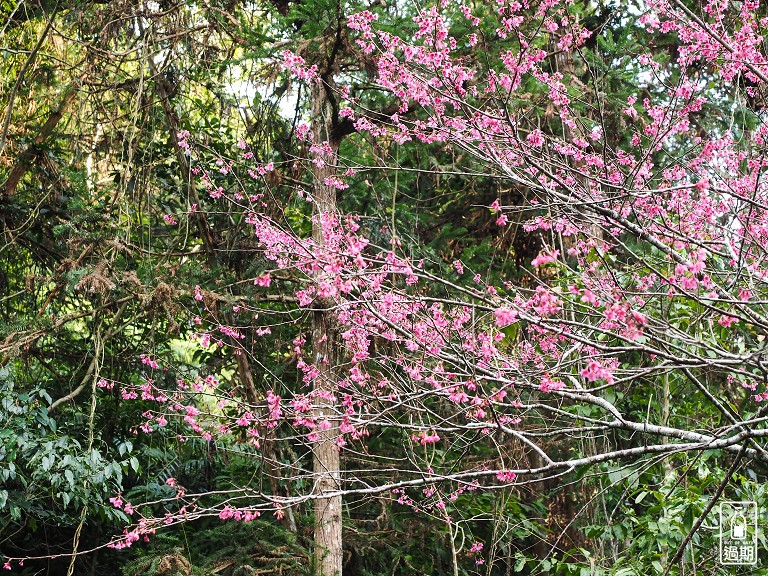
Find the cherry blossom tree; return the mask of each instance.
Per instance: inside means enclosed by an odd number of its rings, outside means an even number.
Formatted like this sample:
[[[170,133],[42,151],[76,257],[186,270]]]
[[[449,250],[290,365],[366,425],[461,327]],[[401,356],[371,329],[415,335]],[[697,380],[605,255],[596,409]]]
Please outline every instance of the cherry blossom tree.
[[[636,78],[638,91],[619,103],[601,91],[599,74],[584,47],[599,30],[589,30],[570,1],[455,4],[445,2],[420,10],[411,29],[392,33],[372,10],[358,13],[347,20],[360,53],[375,63],[375,87],[398,104],[395,112],[384,114],[344,87],[341,75],[323,74],[300,53],[283,53],[284,67],[309,86],[313,104],[308,121],[296,129],[306,148],[311,180],[297,183],[289,205],[272,190],[270,174],[295,168],[257,161],[244,140],[234,158],[213,157],[187,132],[177,134],[203,197],[238,208],[256,241],[266,269],[253,282],[264,298],[230,304],[237,322],[220,322],[213,292],[201,285],[193,296],[200,308],[195,342],[206,348],[217,343],[254,363],[246,338],[270,338],[272,332],[291,333],[290,344],[274,343],[295,362],[297,383],[265,376],[266,387],[244,396],[228,392],[214,376],[187,377],[149,355],[143,357],[145,381],[136,388],[121,383],[121,394],[155,403],[146,413],[145,433],[162,428],[174,417],[183,421],[185,434],[223,438],[260,454],[292,489],[286,492],[242,485],[214,507],[168,478],[176,503],[164,517],[142,517],[111,545],[123,548],[162,527],[205,516],[247,521],[269,512],[282,519],[298,506],[315,501],[317,573],[328,576],[342,571],[342,498],[376,497],[433,517],[448,526],[454,548],[460,540],[462,503],[478,494],[551,481],[611,462],[635,469],[670,462],[681,454],[715,451],[732,464],[692,529],[696,532],[742,462],[763,466],[768,459],[764,444],[768,375],[766,363],[768,190],[763,181],[768,133],[762,106],[766,80],[762,30],[768,20],[757,16],[757,2],[707,3],[696,13],[681,1],[647,1],[632,17],[649,46],[673,34],[676,48],[672,62],[650,51],[617,62]],[[463,153],[463,176],[494,179],[507,189],[522,190],[523,203],[495,202],[466,208],[490,213],[499,237],[514,231],[538,236],[543,246],[517,279],[456,259],[449,268],[391,226],[339,210],[335,195],[364,181],[374,168],[344,157],[330,120],[352,122],[360,140],[401,147],[429,146]],[[266,446],[290,442],[297,457],[286,467]],[[675,414],[675,401],[682,396],[697,398],[700,414]],[[466,546],[479,565],[494,554],[477,541]],[[683,558],[691,537],[671,549],[666,570]],[[567,449],[573,438],[591,440],[579,454]],[[534,112],[524,106],[533,93],[545,95]],[[136,510],[140,504],[115,500],[114,506]]]

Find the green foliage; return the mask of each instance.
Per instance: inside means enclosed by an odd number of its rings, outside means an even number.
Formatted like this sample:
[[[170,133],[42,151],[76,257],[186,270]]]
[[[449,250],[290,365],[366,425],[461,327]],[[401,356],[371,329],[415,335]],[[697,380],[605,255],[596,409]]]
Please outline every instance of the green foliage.
[[[123,512],[114,509],[106,503],[108,498],[121,490],[124,473],[138,468],[138,461],[132,456],[130,443],[121,444],[119,448],[121,459],[112,459],[107,452],[95,448],[87,452],[78,440],[62,432],[48,412],[51,399],[44,389],[36,388],[26,391],[18,390],[13,381],[11,370],[6,366],[0,370],[0,518],[0,534],[7,534],[25,525],[35,532],[49,525],[76,524],[84,507],[88,516],[107,522],[125,522],[128,518]]]
[[[253,574],[280,574],[302,576],[309,574],[309,554],[299,543],[294,535],[267,521],[256,520],[248,523],[237,523],[205,522],[158,535],[152,546],[141,552],[140,557],[127,563],[123,570],[124,576],[151,576],[162,575],[185,576],[211,576],[215,574],[226,576],[247,576]]]

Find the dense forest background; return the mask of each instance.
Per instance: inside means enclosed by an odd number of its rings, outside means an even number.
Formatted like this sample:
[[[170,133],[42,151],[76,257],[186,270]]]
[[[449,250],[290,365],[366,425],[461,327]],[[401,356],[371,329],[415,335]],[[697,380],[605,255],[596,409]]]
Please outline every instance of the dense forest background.
[[[344,84],[373,125],[393,116],[398,104],[376,86],[374,58],[356,45],[346,17],[366,9],[379,13],[388,31],[408,30],[421,5],[407,2],[172,0],[150,1],[0,0],[0,123],[0,558],[28,558],[15,574],[222,574],[312,574],[314,510],[309,500],[247,522],[221,521],[218,511],[241,486],[288,498],[305,489],[291,474],[313,455],[287,424],[260,431],[272,440],[257,448],[247,437],[209,438],[192,435],[181,419],[147,433],[148,400],[127,397],[121,390],[144,384],[149,356],[162,363],[153,378],[163,382],[200,376],[215,378],[217,393],[258,403],[276,386],[287,395],[302,389],[293,338],[311,330],[312,316],[295,306],[298,276],[279,272],[254,285],[271,267],[237,205],[219,203],[200,182],[183,135],[189,133],[199,155],[222,167],[222,185],[245,195],[266,194],[286,210],[274,216],[311,235],[311,210],[301,197],[318,176],[300,126],[312,120],[313,88],[285,69],[284,49],[319,68],[325,82]],[[390,493],[349,495],[343,502],[343,571],[344,575],[737,573],[735,568],[717,566],[717,531],[710,525],[696,531],[685,554],[675,554],[714,494],[766,504],[764,463],[717,449],[620,462],[603,461],[554,477],[533,478],[498,490],[463,493],[451,522],[438,509],[403,503]],[[484,275],[486,281],[528,287],[552,281],[554,272],[530,265],[552,236],[513,220],[501,230],[491,205],[529,206],[532,191],[491,173],[470,154],[449,146],[375,137],[334,116],[333,133],[346,166],[356,166],[360,174],[338,193],[338,211],[357,215],[372,244],[398,242],[404,252],[427,260],[432,272],[460,284],[454,262]],[[562,73],[579,98],[573,105],[602,119],[606,146],[619,149],[630,139],[624,110],[631,95],[660,96],[663,84],[638,72],[633,59],[642,49],[673,77],[680,44],[672,34],[650,36],[637,21],[644,12],[640,2],[578,0],[568,10],[593,34],[579,50],[561,51],[557,32],[537,34],[549,69]],[[727,419],[723,412],[760,416],[748,390],[713,377],[703,384],[719,391],[716,402],[675,372],[664,379],[620,383],[610,393],[628,415],[683,429],[710,430]],[[692,134],[753,131],[764,114],[763,100],[741,76],[696,114]],[[174,479],[211,511],[162,530],[124,551],[103,546],[134,520],[109,498],[144,503],[142,514],[161,517],[173,509],[177,491],[167,478]],[[541,465],[539,453],[500,439],[498,446],[477,442],[412,457],[422,464],[496,466],[501,458],[529,469]],[[364,441],[383,459],[370,458],[365,443],[344,453],[344,467],[364,470],[374,484],[390,477],[406,436],[381,428]],[[621,448],[643,445],[639,435],[599,432],[540,438],[547,451],[577,459],[603,445]],[[506,103],[547,135],[564,135],[555,106],[542,88],[531,82]],[[487,29],[478,49],[466,48],[466,61],[481,67],[504,49]],[[189,338],[212,317],[221,325],[239,325],[243,335],[219,334],[224,345]],[[253,178],[236,168],[245,149],[266,171]],[[259,315],[279,318],[265,339]],[[546,432],[549,423],[532,417],[521,425]],[[669,308],[667,316],[685,318],[691,310]],[[737,569],[744,574],[762,574],[760,564]],[[526,339],[525,328],[507,336],[518,343]],[[494,12],[491,3],[476,2],[474,10]],[[248,308],[249,323],[235,312]],[[698,14],[699,2],[685,3]]]

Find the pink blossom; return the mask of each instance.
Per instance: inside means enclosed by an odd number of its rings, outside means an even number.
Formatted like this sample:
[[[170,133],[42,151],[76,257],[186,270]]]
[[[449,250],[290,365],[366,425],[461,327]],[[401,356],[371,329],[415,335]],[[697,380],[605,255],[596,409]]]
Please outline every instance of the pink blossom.
[[[271,277],[269,273],[265,273],[255,279],[253,283],[257,286],[265,287],[269,287],[271,283]]]
[[[346,183],[339,178],[334,176],[330,177],[326,177],[324,180],[324,185],[332,187],[338,190],[343,190],[349,188],[349,184]]]
[[[739,321],[738,318],[732,316],[726,315],[721,315],[717,323],[722,326],[728,328]]]
[[[112,390],[114,387],[114,382],[110,382],[103,378],[101,378],[97,383],[97,387],[107,390]]]
[[[597,361],[592,361],[588,363],[587,367],[582,370],[581,373],[590,383],[598,380],[602,380],[609,384],[613,384],[613,376],[610,370],[609,370]]]
[[[512,482],[517,478],[516,473],[508,470],[503,470],[496,473],[497,479],[501,482],[507,483]]]
[[[528,134],[526,138],[527,142],[532,146],[537,148],[542,146],[544,143],[544,137],[542,131],[537,129]]]
[[[440,437],[436,432],[431,433],[427,433],[423,431],[418,434],[412,436],[412,440],[422,445],[434,444],[440,441]]]
[[[593,306],[598,305],[598,300],[592,291],[588,289],[584,289],[582,293],[581,301],[589,304]]]
[[[551,252],[544,254],[545,253],[540,254],[535,258],[531,262],[532,266],[539,267],[552,262],[556,262],[560,254],[559,250],[555,250]]]
[[[218,515],[221,520],[227,520],[235,517],[236,509],[231,506],[226,506]]]
[[[494,311],[495,321],[498,327],[504,327],[517,321],[517,312],[508,308],[499,308]]]
[[[539,387],[540,391],[545,392],[556,391],[564,388],[563,382],[552,379],[549,374],[545,374],[540,383]]]

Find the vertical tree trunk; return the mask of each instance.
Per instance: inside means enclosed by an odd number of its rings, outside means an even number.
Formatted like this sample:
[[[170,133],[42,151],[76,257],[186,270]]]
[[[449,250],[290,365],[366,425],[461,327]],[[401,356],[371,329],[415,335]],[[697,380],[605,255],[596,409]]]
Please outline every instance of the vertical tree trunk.
[[[320,496],[315,502],[315,524],[314,539],[317,576],[340,576],[342,569],[342,496],[322,497],[323,495],[340,489],[340,455],[336,440],[338,435],[338,420],[334,397],[335,393],[335,340],[330,312],[324,309],[325,303],[318,299],[315,304],[317,308],[313,315],[312,335],[313,361],[319,372],[314,389],[329,392],[316,397],[314,414],[318,422],[328,420],[332,425],[325,430],[319,430],[320,436],[314,446],[314,461],[315,493]],[[324,157],[324,164],[313,164],[313,239],[318,247],[324,244],[321,220],[323,214],[336,211],[336,189],[324,183],[325,179],[335,174],[338,156],[338,143],[333,137],[333,107],[329,96],[327,83],[317,82],[312,85],[312,130],[316,142],[326,141],[330,144],[332,153]],[[326,272],[319,271],[320,276]]]

